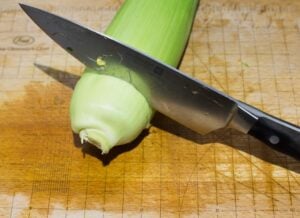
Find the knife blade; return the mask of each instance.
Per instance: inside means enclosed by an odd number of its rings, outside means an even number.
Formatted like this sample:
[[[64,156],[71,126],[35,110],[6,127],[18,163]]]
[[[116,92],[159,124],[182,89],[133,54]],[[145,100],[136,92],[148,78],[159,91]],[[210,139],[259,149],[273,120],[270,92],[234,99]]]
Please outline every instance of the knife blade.
[[[294,156],[300,155],[300,129],[296,126],[267,114],[251,106],[237,100],[200,81],[188,76],[177,69],[169,66],[137,50],[102,33],[95,31],[71,21],[43,10],[22,4],[19,5],[43,31],[69,53],[88,67],[103,73],[117,77],[127,81],[145,96],[151,106],[156,110],[189,128],[201,134],[205,134],[221,128],[233,128],[245,133],[250,134],[276,149]]]

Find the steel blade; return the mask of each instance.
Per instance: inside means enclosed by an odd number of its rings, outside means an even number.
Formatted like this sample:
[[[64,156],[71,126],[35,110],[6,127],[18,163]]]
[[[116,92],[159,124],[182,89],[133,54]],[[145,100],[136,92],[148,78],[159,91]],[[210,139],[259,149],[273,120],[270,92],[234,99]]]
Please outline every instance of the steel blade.
[[[101,73],[108,74],[120,78],[129,82],[146,97],[153,108],[178,122],[199,133],[205,134],[217,129],[223,128],[230,125],[239,130],[246,133],[256,120],[252,115],[239,106],[235,100],[223,93],[205,84],[186,75],[174,68],[164,64],[153,58],[101,33],[92,30],[61,17],[33,7],[25,5],[20,5],[23,9],[41,29],[63,48],[73,56],[90,68],[96,69]]]

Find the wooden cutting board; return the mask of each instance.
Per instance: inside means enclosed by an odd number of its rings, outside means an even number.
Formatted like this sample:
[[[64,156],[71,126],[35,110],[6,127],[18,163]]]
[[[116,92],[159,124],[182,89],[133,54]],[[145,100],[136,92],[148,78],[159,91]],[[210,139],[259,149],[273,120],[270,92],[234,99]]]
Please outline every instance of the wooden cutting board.
[[[71,131],[68,110],[73,87],[84,67],[60,48],[38,29],[20,9],[16,0],[1,0],[0,15],[0,198],[0,217],[174,217],[300,217],[300,165],[299,161],[274,151],[256,140],[235,131],[223,130],[204,136],[196,134],[161,115],[157,115],[149,132],[145,132],[133,143],[113,149],[109,155],[101,156],[100,151],[90,145],[81,145]],[[235,97],[295,124],[300,124],[300,5],[298,0],[264,1],[203,0],[198,11],[191,38],[181,66],[183,71]],[[54,0],[50,1],[26,0],[24,2],[56,13],[98,30],[104,30],[123,1],[111,0]],[[34,63],[41,64],[37,68]]]

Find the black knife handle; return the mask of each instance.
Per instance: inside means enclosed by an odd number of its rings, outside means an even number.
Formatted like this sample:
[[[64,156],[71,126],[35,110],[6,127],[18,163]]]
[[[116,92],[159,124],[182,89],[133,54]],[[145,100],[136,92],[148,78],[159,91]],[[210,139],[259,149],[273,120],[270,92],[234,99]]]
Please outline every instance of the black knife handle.
[[[264,113],[264,116],[258,117],[258,119],[248,133],[248,134],[253,136],[271,147],[281,152],[289,155],[298,159],[300,159],[300,128],[297,126]]]

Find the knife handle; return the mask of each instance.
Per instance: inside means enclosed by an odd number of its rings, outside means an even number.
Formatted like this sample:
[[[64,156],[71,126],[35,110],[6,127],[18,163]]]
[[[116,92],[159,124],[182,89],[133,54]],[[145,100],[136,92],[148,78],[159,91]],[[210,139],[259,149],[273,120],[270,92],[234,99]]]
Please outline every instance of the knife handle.
[[[271,147],[281,152],[289,155],[298,159],[300,159],[300,129],[299,127],[285,121],[279,119],[263,112],[263,116],[258,117],[258,119],[252,127],[248,133],[248,134],[253,136]]]

